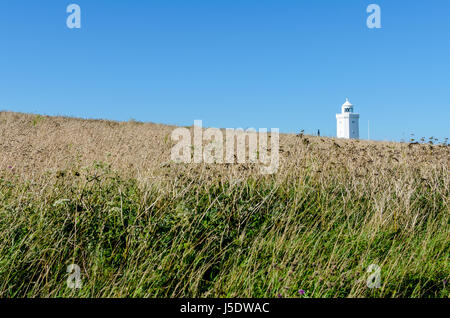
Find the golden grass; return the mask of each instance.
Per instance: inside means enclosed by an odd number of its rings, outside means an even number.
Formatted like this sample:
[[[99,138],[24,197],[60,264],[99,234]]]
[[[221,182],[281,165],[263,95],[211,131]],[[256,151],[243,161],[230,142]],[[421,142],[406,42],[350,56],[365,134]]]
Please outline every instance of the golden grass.
[[[277,174],[262,176],[254,164],[177,164],[170,161],[172,126],[147,123],[92,120],[0,112],[0,177],[5,185],[2,191],[4,206],[2,212],[5,220],[25,226],[38,212],[49,224],[53,222],[49,215],[53,201],[64,196],[77,203],[66,211],[68,217],[54,224],[55,230],[83,211],[98,211],[111,203],[92,204],[103,197],[94,196],[94,190],[103,193],[110,185],[102,178],[110,172],[92,169],[93,163],[98,162],[123,180],[138,180],[138,202],[129,201],[130,211],[137,210],[134,223],[140,221],[149,241],[155,237],[155,246],[162,243],[171,253],[153,249],[147,243],[129,243],[138,235],[125,227],[119,237],[127,241],[120,253],[124,263],[109,263],[105,268],[115,268],[121,275],[98,269],[99,258],[86,251],[83,234],[70,230],[69,240],[73,246],[68,247],[63,239],[48,229],[45,235],[59,237],[53,249],[69,253],[76,262],[90,264],[87,268],[97,268],[94,272],[87,271],[92,282],[91,289],[77,296],[213,296],[220,297],[293,295],[296,287],[308,288],[308,295],[322,297],[401,296],[405,297],[440,296],[448,297],[448,287],[439,287],[442,279],[448,278],[449,230],[449,146],[438,145],[346,140],[308,136],[280,135],[280,165]],[[32,285],[13,274],[22,266],[21,260],[35,243],[22,243],[29,247],[13,261],[7,251],[11,246],[5,243],[0,248],[0,259],[8,270],[0,271],[0,295],[57,296],[72,295],[54,281],[48,281],[48,273],[65,271],[43,254],[37,263],[44,262],[47,267],[34,273],[40,284]],[[373,261],[383,267],[383,287],[379,293],[367,289],[360,277]],[[127,190],[119,184],[114,195],[104,194],[119,210],[124,221],[123,195]],[[170,228],[158,229],[148,212],[162,222],[164,214],[174,215],[172,229],[181,235],[176,236]],[[212,210],[222,217],[211,229],[206,231],[202,222]],[[10,238],[17,234],[5,224],[0,229],[0,235]],[[158,232],[174,234],[170,243],[160,240]],[[160,265],[141,260],[136,253],[149,256]],[[230,221],[235,212],[246,216],[237,223]],[[28,219],[20,219],[17,212],[21,210]],[[67,266],[67,256],[58,259]],[[99,188],[88,188],[98,180]],[[201,263],[193,255],[204,255]],[[164,276],[158,276],[155,272],[164,272]]]
[[[170,152],[173,145],[170,134],[177,127],[150,123],[131,122],[118,122],[102,120],[90,120],[62,117],[53,117],[7,112],[0,112],[1,140],[0,167],[14,166],[15,174],[28,178],[37,178],[45,172],[55,172],[69,168],[75,169],[91,165],[94,160],[110,164],[112,168],[124,175],[142,180],[172,176],[175,165],[170,162]],[[392,186],[407,191],[408,178],[418,174],[438,191],[437,186],[432,184],[434,171],[448,168],[450,162],[449,147],[440,145],[413,145],[406,143],[344,140],[338,139],[280,134],[280,168],[275,178],[301,177],[305,169],[316,174],[321,181],[339,174],[340,170],[348,172],[354,179],[387,186],[388,179],[393,182]],[[256,173],[252,165],[226,165],[189,164],[186,168],[203,173],[219,174],[224,178],[230,177],[239,179]]]

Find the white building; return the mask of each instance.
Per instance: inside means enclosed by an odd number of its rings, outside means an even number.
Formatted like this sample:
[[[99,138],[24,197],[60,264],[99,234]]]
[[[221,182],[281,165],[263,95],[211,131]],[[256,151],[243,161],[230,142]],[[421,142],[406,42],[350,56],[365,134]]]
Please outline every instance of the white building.
[[[337,138],[355,139],[359,139],[359,114],[353,113],[354,107],[347,98],[346,102],[342,106],[342,112],[336,115],[337,123]]]

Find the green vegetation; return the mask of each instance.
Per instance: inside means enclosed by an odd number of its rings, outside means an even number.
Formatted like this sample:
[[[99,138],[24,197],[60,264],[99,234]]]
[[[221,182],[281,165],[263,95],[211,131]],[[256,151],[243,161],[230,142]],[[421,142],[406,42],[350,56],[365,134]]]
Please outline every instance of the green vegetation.
[[[232,184],[221,177],[206,182],[192,173],[181,173],[171,181],[144,185],[131,177],[124,177],[110,169],[108,165],[98,163],[88,169],[59,171],[35,182],[4,173],[0,180],[0,297],[307,297],[449,297],[449,245],[448,174],[444,169],[435,171],[432,182],[442,191],[437,191],[418,175],[411,179],[411,191],[407,193],[390,188],[380,192],[379,184],[360,181],[344,171],[322,183],[313,171],[298,178],[288,174],[283,178],[251,176]],[[75,263],[81,267],[82,289],[67,288],[67,266]],[[381,266],[381,287],[370,290],[366,284],[369,264]],[[305,290],[305,296],[299,295],[299,289]]]

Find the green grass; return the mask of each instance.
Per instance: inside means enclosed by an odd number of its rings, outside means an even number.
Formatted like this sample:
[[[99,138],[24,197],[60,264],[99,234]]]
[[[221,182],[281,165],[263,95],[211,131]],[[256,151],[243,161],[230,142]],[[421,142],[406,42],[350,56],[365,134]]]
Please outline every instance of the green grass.
[[[220,180],[206,184],[186,174],[170,184],[170,192],[156,185],[144,186],[132,179],[124,179],[100,163],[86,172],[68,171],[49,176],[46,184],[5,177],[0,179],[0,297],[278,297],[300,297],[297,290],[304,289],[307,297],[449,297],[449,287],[443,283],[449,278],[449,229],[448,192],[435,192],[418,179],[407,205],[393,190],[384,199],[382,214],[376,189],[361,189],[359,184],[347,185],[336,178],[334,182],[321,183],[311,175],[298,179],[288,177],[280,181],[270,177],[247,178],[235,186]],[[70,263],[80,265],[83,285],[81,289],[67,288],[67,267]],[[381,287],[377,289],[366,288],[367,268],[371,263],[381,266]]]

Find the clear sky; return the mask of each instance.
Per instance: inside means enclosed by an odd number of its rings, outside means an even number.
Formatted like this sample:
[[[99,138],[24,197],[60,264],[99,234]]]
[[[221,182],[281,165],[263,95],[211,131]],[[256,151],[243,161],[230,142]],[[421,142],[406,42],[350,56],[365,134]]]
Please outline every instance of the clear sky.
[[[190,126],[196,118],[203,120],[203,126],[226,128],[280,128],[280,132],[297,132],[303,129],[308,133],[316,133],[320,128],[322,135],[336,136],[336,115],[347,96],[361,115],[361,138],[367,138],[367,121],[370,120],[372,139],[385,140],[408,139],[412,132],[419,137],[450,137],[450,0],[444,0],[239,0],[72,0],[0,0],[0,109],[34,113],[120,120],[135,120]],[[68,29],[66,8],[71,2],[81,6],[82,29]],[[368,29],[366,7],[374,2],[381,7],[382,29]]]

